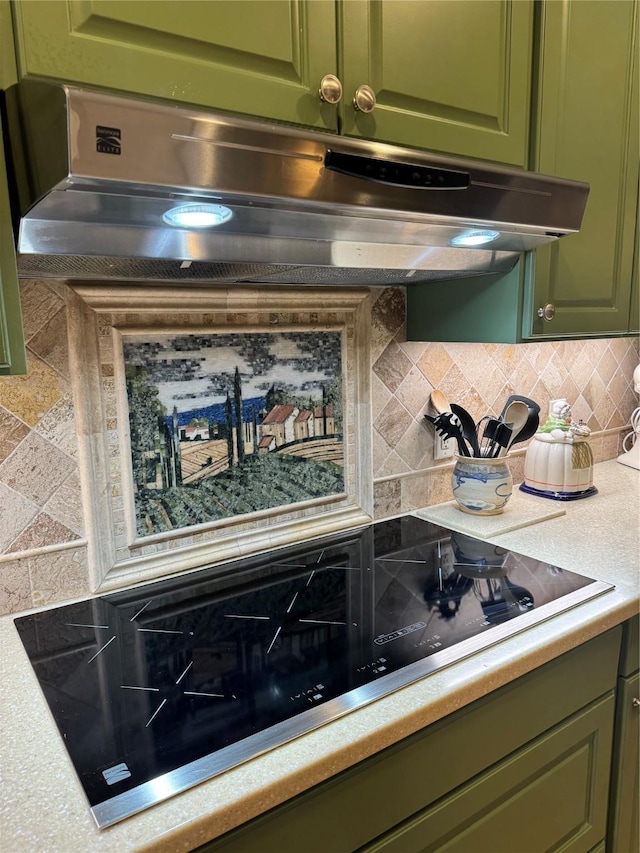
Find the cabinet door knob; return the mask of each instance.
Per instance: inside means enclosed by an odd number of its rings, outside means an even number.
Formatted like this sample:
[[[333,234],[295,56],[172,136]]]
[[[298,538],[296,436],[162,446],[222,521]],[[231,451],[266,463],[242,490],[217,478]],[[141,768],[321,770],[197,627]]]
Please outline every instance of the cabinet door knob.
[[[376,105],[376,99],[374,91],[370,86],[363,84],[357,88],[352,102],[355,110],[365,113],[371,113],[374,109]]]
[[[320,100],[330,104],[336,104],[341,100],[343,92],[342,84],[338,78],[335,75],[329,74],[323,77],[320,84],[319,94]]]
[[[636,697],[635,696],[632,700],[632,707],[636,709],[640,709],[640,699]]]
[[[555,314],[555,305],[551,303],[547,303],[545,306],[537,309],[537,315],[545,321],[550,321],[554,318]]]

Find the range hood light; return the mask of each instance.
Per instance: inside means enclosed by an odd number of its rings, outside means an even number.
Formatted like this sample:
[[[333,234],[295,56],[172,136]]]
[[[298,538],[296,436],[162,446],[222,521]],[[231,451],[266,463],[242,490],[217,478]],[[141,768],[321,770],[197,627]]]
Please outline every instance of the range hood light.
[[[234,213],[226,206],[213,204],[193,203],[188,203],[170,209],[163,214],[163,221],[171,226],[183,228],[205,228],[214,227],[230,220]]]
[[[462,247],[477,247],[493,241],[500,236],[500,232],[493,230],[470,230],[449,240],[449,246]]]

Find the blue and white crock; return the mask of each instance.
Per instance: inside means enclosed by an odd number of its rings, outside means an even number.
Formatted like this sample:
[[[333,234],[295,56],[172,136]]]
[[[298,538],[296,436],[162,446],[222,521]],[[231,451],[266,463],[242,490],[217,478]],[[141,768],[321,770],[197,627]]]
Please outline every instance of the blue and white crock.
[[[471,457],[457,457],[452,473],[452,483],[453,495],[461,510],[468,513],[478,515],[492,515],[502,513],[512,493],[513,481],[506,457],[497,458]]]

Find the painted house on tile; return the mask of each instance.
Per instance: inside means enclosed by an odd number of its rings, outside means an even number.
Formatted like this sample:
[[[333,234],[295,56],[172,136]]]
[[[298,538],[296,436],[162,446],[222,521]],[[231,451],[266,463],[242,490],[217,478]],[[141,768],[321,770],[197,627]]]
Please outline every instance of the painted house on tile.
[[[330,403],[326,405],[314,407],[313,414],[314,421],[313,430],[315,435],[320,435],[327,436],[335,434],[335,422],[333,412],[333,407]]]
[[[274,406],[265,417],[260,427],[261,436],[272,436],[275,440],[275,446],[277,447],[294,441],[296,437],[294,426],[295,421],[301,411],[298,407],[291,405],[280,404]]]
[[[297,441],[308,439],[314,436],[314,419],[310,410],[304,410],[299,412],[294,422],[294,436]]]

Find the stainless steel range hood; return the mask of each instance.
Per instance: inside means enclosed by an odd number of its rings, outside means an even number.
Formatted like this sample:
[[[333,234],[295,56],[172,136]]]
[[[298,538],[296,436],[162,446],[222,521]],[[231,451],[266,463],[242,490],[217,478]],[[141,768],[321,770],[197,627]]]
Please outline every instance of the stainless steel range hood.
[[[579,230],[589,190],[588,185],[482,163],[452,159],[413,150],[266,123],[219,116],[194,109],[109,95],[40,81],[25,81],[17,86],[12,148],[26,153],[27,177],[22,182],[18,267],[21,276],[93,279],[354,284],[399,284],[510,270],[522,253]],[[212,213],[223,221],[203,227],[201,220]]]

